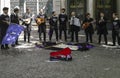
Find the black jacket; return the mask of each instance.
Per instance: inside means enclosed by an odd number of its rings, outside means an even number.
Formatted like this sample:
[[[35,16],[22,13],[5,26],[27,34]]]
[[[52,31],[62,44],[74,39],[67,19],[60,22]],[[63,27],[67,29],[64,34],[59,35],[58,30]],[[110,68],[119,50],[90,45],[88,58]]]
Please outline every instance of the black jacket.
[[[5,22],[9,22],[9,18],[10,19],[8,15],[6,15],[2,14],[1,16],[0,14],[0,45],[3,39],[6,34],[6,32],[9,26],[9,24]]]
[[[47,17],[46,14],[41,14],[39,13],[36,18],[44,18],[46,21]],[[39,25],[43,26],[47,25],[45,24],[46,22],[43,23]]]
[[[56,16],[52,16],[49,21],[50,25],[50,28],[57,29],[58,29],[58,17]]]
[[[67,29],[67,24],[68,18],[66,14],[59,14],[59,21],[60,25],[59,28],[62,29]]]
[[[19,19],[18,15],[17,15],[14,13],[12,13],[10,17],[11,21],[11,23],[14,23],[19,24]]]
[[[10,21],[10,19],[8,15],[4,15],[4,14],[0,15],[0,28],[1,28],[1,31],[6,31],[9,26],[9,24],[7,23],[5,23]],[[5,21],[7,21],[5,22]]]
[[[112,31],[120,32],[120,20],[118,18],[117,20],[113,20],[112,23]]]
[[[107,20],[104,16],[103,19],[99,18],[97,22],[97,27],[98,25],[97,30],[97,34],[108,34],[107,25],[106,27],[107,21]]]
[[[87,33],[89,33],[93,34],[94,32],[93,26],[91,22],[94,20],[91,18],[87,19],[89,18],[85,18],[85,21],[84,19],[83,24],[87,22],[91,23],[90,24],[88,27],[88,28],[85,29],[86,34]]]

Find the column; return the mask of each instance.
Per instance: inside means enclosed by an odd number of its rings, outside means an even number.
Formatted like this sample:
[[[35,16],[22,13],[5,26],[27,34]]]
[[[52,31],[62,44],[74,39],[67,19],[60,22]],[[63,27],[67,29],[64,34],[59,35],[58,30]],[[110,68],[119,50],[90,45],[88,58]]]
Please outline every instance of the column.
[[[4,12],[2,11],[3,7],[8,7],[9,9],[9,13],[7,14],[10,14],[10,0],[0,0],[0,14]]]
[[[39,0],[37,0],[37,14],[39,14]]]
[[[24,14],[26,11],[26,0],[24,0]]]
[[[87,12],[91,14],[91,16],[92,18],[94,14],[93,10],[94,12],[94,0],[87,0]]]
[[[61,0],[53,0],[53,11],[56,11],[57,14],[61,13],[60,12],[61,4]]]
[[[120,1],[120,0],[117,0],[117,11],[119,15],[119,19],[120,17],[120,3],[119,5]]]
[[[65,8],[65,0],[61,0],[61,8]]]

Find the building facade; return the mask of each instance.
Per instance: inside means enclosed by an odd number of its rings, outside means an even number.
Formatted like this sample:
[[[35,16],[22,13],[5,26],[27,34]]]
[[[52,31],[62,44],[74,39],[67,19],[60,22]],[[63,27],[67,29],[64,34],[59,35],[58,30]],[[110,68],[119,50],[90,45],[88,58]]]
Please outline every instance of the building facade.
[[[11,0],[11,7],[11,8],[15,8],[14,7],[19,5],[20,8],[22,13],[25,12],[26,12],[26,8],[30,8],[32,13],[36,15],[37,14],[39,13],[39,9],[45,9],[44,5],[45,7],[46,5],[48,0]],[[14,6],[12,6],[13,5],[14,3]]]
[[[85,13],[90,13],[92,17],[97,18],[99,13],[102,12],[103,12],[107,15],[105,16],[109,18],[107,19],[111,19],[111,16],[113,12],[117,12],[119,15],[120,17],[120,0],[67,0],[67,10],[70,16],[70,14],[73,10],[74,11],[76,12],[78,16],[84,17]]]

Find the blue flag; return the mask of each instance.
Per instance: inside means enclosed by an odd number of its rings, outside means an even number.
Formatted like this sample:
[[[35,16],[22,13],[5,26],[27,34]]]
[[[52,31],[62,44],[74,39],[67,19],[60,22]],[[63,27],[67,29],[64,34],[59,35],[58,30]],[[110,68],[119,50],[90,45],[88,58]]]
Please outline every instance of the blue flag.
[[[23,30],[24,30],[24,27],[17,24],[13,24],[13,23],[9,25],[8,29],[4,38],[3,39],[2,44],[14,44]]]

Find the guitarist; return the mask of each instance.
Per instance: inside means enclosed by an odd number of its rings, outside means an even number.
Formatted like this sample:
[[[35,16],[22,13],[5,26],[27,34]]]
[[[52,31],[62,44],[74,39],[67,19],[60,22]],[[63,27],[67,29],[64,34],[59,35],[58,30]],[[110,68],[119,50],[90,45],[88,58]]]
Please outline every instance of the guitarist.
[[[43,20],[38,26],[39,39],[41,41],[42,41],[41,36],[42,32],[44,37],[44,42],[46,42],[46,19],[47,17],[45,13],[44,15],[43,9],[41,9],[39,14],[37,15],[36,19],[39,18],[39,19],[43,19]],[[37,23],[37,20],[36,21]]]
[[[30,39],[31,29],[32,18],[32,14],[30,13],[30,9],[28,7],[26,10],[26,13],[24,13],[23,18],[23,25],[27,26],[26,27],[26,29],[24,31],[24,42],[26,42],[26,38],[28,34],[28,43],[30,43]]]
[[[92,43],[93,42],[92,37],[92,36],[94,33],[93,24],[92,26],[93,18],[90,17],[90,13],[87,13],[84,21],[83,20],[83,24],[88,23],[89,23],[87,27],[88,28],[83,29],[85,30],[86,40],[87,44],[89,40],[90,38],[90,43]]]

